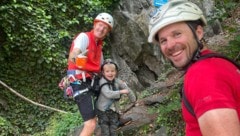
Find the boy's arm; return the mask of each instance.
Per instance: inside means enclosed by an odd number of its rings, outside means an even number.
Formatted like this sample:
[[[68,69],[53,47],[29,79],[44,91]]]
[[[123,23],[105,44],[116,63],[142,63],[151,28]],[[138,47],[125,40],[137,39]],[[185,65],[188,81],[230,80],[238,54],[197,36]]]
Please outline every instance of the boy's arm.
[[[137,98],[134,92],[132,92],[134,91],[130,89],[124,81],[120,80],[119,79],[120,84],[120,88],[125,89],[126,89],[130,92],[127,94],[129,99],[130,99],[131,102],[135,102],[137,99]]]

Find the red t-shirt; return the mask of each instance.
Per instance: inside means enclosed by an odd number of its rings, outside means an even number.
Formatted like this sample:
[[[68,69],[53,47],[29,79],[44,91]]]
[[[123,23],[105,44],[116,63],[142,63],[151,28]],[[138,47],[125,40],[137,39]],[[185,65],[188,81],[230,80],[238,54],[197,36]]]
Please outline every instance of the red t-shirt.
[[[213,109],[222,108],[229,108],[236,109],[238,113],[238,117],[240,118],[240,71],[230,62],[226,60],[219,58],[207,58],[209,59],[204,59],[193,64],[188,70],[185,76],[184,83],[184,88],[186,97],[190,103],[194,110],[196,117],[198,118],[204,113],[209,110]],[[186,136],[201,136],[200,129],[196,118],[191,115],[185,107],[182,102],[182,111],[183,117],[186,123]],[[211,52],[208,49],[201,53],[204,54]]]

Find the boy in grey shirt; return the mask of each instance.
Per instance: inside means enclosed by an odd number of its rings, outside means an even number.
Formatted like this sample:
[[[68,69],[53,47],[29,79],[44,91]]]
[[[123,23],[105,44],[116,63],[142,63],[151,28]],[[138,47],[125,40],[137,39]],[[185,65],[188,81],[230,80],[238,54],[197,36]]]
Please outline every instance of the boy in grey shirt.
[[[131,102],[135,102],[136,101],[136,97],[132,90],[121,80],[117,78],[117,76],[118,68],[116,64],[109,59],[107,59],[104,63],[101,68],[102,73],[102,77],[99,82],[101,86],[102,85],[98,99],[96,104],[97,108],[98,121],[101,128],[101,134],[104,136],[116,136],[116,130],[119,126],[119,110],[117,105],[119,100],[120,100],[122,94],[127,94]]]

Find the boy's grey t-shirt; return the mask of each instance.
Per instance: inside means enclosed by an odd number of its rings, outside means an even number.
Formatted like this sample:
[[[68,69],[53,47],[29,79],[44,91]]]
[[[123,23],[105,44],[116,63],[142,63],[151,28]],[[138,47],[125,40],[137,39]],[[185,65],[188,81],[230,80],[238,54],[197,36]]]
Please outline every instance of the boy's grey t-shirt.
[[[128,89],[130,91],[128,95],[129,98],[131,102],[132,102],[136,101],[136,97],[132,90],[126,85],[126,83],[121,80],[117,78],[115,80],[115,84],[114,84],[116,89],[114,91],[111,85],[110,87],[108,84],[103,86],[101,89],[100,95],[99,95],[96,106],[97,106],[97,109],[101,111],[105,111],[110,109],[114,111],[119,111],[117,104],[118,100],[115,99],[119,99],[121,94],[119,90],[126,89]],[[108,81],[106,79],[102,77],[99,82],[100,82],[100,86]]]

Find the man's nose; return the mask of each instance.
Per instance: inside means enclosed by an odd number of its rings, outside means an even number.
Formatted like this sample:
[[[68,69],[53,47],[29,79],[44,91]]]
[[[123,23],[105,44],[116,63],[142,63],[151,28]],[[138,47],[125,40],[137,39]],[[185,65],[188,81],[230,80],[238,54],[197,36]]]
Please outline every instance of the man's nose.
[[[176,44],[176,41],[172,38],[168,38],[167,41],[167,49],[171,50]]]

